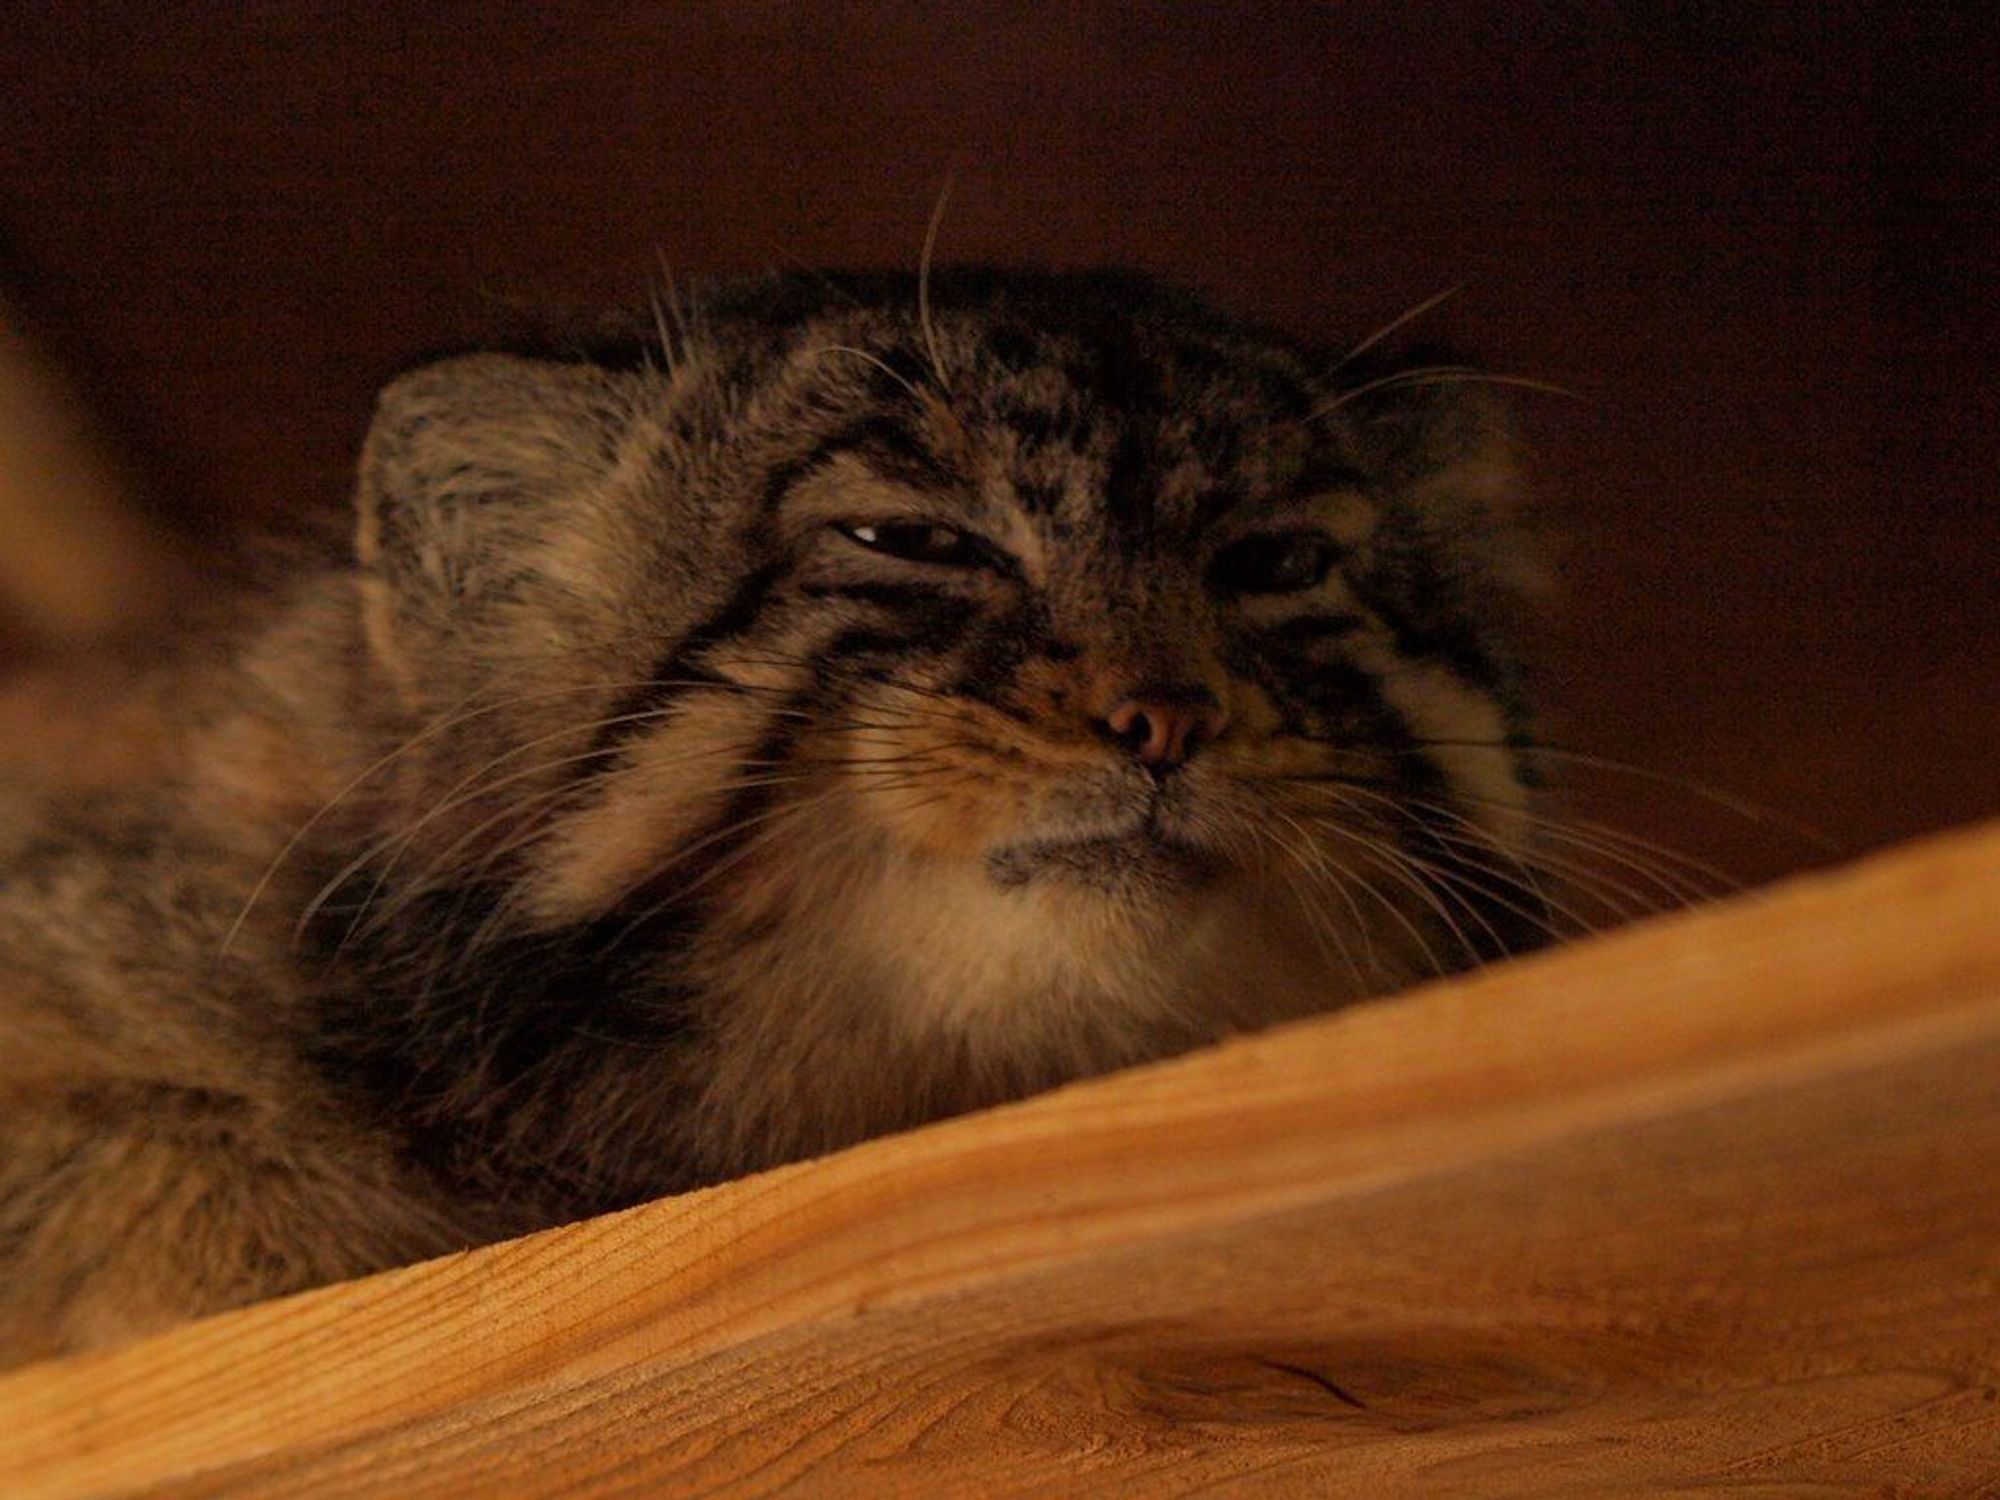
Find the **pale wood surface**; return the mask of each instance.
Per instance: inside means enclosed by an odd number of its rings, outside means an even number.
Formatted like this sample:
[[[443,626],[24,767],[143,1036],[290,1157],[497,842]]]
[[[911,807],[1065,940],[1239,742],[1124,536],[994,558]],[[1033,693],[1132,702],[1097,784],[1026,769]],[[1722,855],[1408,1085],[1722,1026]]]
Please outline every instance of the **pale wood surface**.
[[[1005,1493],[1248,1491],[1356,1495],[2000,1495],[2000,824],[1418,993],[700,1194],[214,1320],[128,1349],[22,1372],[0,1384],[0,1494],[70,1494]]]

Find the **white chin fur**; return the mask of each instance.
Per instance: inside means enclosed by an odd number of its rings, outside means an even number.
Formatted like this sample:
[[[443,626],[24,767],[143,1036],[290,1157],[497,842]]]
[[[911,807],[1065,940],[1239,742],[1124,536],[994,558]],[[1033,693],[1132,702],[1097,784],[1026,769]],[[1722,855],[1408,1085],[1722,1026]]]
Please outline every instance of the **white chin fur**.
[[[1095,879],[1076,870],[1046,870],[1011,886],[998,883],[984,861],[915,855],[877,844],[864,853],[850,840],[844,858],[790,860],[744,916],[764,933],[756,972],[765,986],[795,991],[792,1003],[815,1008],[888,1007],[911,1034],[965,1038],[975,1047],[1036,1049],[1066,1033],[1089,1033],[1121,1051],[1143,1056],[1162,1036],[1225,1032],[1324,1009],[1374,988],[1333,969],[1283,894],[1263,892],[1240,876],[1211,870],[1200,884],[1151,870]]]

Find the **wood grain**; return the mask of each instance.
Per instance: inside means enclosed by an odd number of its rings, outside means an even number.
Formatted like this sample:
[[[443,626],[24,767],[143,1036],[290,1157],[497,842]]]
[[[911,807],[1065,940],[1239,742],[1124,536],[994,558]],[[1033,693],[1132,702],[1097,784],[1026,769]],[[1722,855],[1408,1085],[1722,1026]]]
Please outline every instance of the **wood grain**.
[[[1378,1004],[665,1203],[213,1320],[131,1348],[21,1372],[0,1384],[0,1494],[361,1494],[1193,1492],[1206,1487],[1306,1494],[2000,1494],[2000,1198],[1990,1180],[2000,1127],[2000,826],[1991,824],[1792,885]]]

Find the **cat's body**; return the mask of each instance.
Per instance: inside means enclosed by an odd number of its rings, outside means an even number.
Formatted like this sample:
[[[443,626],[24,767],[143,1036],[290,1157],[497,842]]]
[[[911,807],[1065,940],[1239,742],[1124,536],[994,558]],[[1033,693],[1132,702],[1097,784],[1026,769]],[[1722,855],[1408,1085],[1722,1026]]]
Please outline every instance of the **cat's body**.
[[[1507,622],[1517,565],[1505,519],[1506,446],[1471,384],[1342,370],[1132,279],[959,273],[924,289],[904,278],[795,279],[717,294],[692,329],[564,360],[479,355],[418,370],[386,392],[361,462],[359,564],[301,580],[221,661],[193,670],[166,699],[181,750],[157,785],[50,791],[0,808],[0,1359],[55,1351],[685,1188],[1345,1002],[1508,947],[1529,927],[1525,713]]]

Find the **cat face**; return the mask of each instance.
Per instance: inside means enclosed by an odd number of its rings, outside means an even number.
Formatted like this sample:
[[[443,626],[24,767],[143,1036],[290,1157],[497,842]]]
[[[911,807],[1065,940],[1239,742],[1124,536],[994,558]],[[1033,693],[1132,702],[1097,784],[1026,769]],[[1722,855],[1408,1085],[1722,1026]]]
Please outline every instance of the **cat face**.
[[[940,1015],[1055,992],[1135,1009],[1197,1005],[1188,987],[1269,978],[1278,1011],[1304,1010],[1507,946],[1489,886],[1525,838],[1524,708],[1507,628],[1518,569],[1504,515],[1506,441],[1475,387],[1330,365],[1130,278],[966,275],[919,290],[909,281],[784,282],[721,296],[688,335],[565,363],[479,355],[409,375],[387,392],[363,462],[361,548],[370,637],[387,684],[433,727],[405,764],[427,879],[502,882],[512,920],[547,929],[588,923],[720,976],[763,942],[772,968],[805,966]]]

